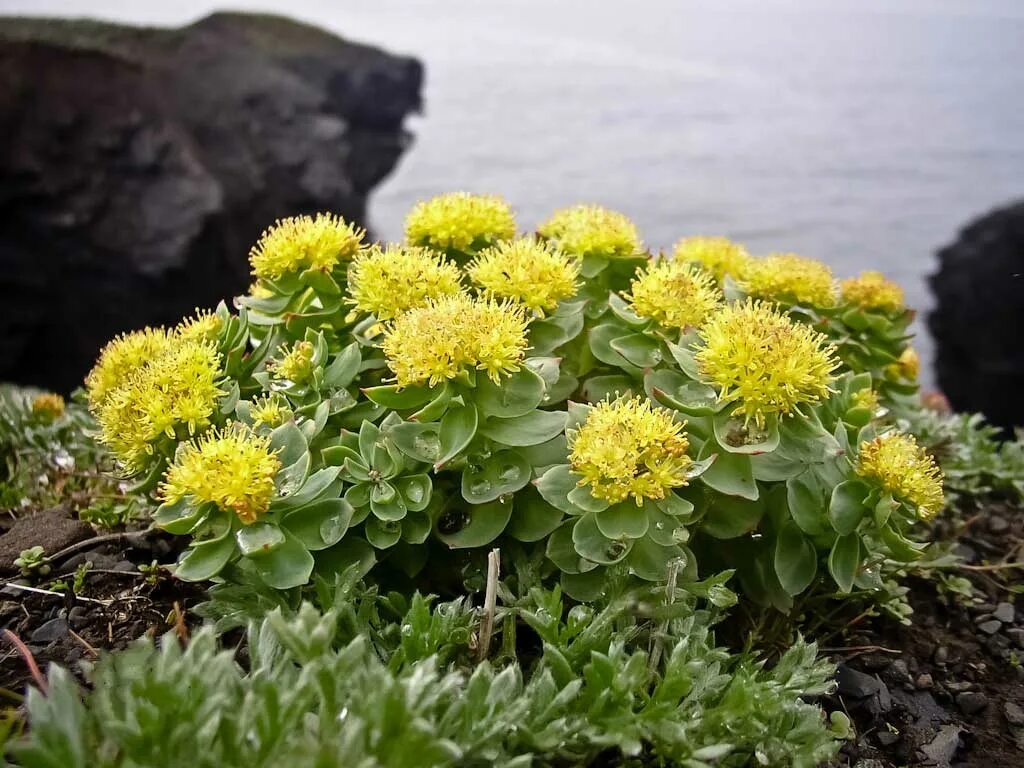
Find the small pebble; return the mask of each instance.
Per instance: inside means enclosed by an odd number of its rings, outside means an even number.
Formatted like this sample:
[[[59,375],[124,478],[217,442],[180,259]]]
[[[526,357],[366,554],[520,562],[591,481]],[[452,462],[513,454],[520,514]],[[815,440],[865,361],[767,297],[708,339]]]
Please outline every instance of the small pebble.
[[[1015,620],[1015,610],[1014,605],[1008,602],[1002,602],[997,605],[996,609],[993,613],[994,618],[1006,624],[1012,624]]]
[[[928,690],[932,688],[934,684],[934,682],[931,674],[923,673],[916,680],[915,684],[918,689],[924,690]]]
[[[67,635],[69,627],[67,619],[61,618],[54,618],[39,627],[31,633],[30,638],[31,642],[41,644],[48,644],[57,640]]]
[[[996,619],[992,619],[979,625],[979,629],[987,634],[994,634],[1002,628],[1002,622]]]
[[[991,516],[988,521],[988,527],[990,532],[994,534],[1000,534],[1006,532],[1009,528],[1009,523],[1005,518],[998,516]]]
[[[900,735],[898,733],[894,733],[888,730],[879,730],[876,734],[876,738],[881,746],[886,747],[893,745],[900,739]]]
[[[951,681],[944,684],[946,689],[954,693],[959,693],[971,690],[975,685],[969,681]]]
[[[1012,628],[1005,631],[1007,635],[1015,644],[1019,648],[1024,648],[1024,629],[1020,628]]]
[[[1024,726],[1024,709],[1012,701],[1007,701],[1004,705],[1004,714],[1008,723],[1013,726]]]
[[[944,664],[948,661],[949,657],[949,650],[945,646],[941,646],[936,649],[934,656],[935,663],[940,664]]]
[[[956,696],[956,702],[958,706],[965,714],[970,715],[977,714],[986,708],[988,704],[987,697],[981,692],[962,692]]]
[[[76,606],[71,609],[68,615],[69,622],[74,629],[79,629],[85,626],[89,623],[90,617],[88,610],[82,606]]]

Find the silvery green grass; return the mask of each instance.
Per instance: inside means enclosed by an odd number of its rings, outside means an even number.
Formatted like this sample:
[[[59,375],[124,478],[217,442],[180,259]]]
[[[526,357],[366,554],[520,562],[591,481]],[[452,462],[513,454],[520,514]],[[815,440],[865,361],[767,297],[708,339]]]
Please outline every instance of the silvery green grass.
[[[833,732],[798,697],[824,690],[828,668],[814,662],[814,647],[797,643],[770,674],[751,659],[715,650],[709,628],[736,599],[785,616],[808,601],[888,596],[893,573],[925,556],[924,524],[944,506],[943,476],[935,460],[908,429],[917,417],[917,359],[906,332],[912,316],[899,287],[875,271],[839,281],[824,263],[790,253],[755,256],[724,237],[683,237],[669,253],[650,253],[627,216],[591,204],[565,208],[526,235],[500,197],[455,192],[420,203],[408,214],[403,244],[371,244],[362,230],[328,213],[280,220],[251,249],[253,284],[232,310],[199,311],[172,329],[148,328],[111,340],[86,380],[86,396],[102,441],[153,508],[154,525],[191,540],[175,571],[179,579],[217,582],[212,594],[236,605],[234,626],[247,625],[258,653],[249,678],[227,664],[216,708],[239,710],[269,683],[303,699],[279,721],[313,710],[323,723],[309,738],[290,732],[288,754],[313,756],[330,744],[351,744],[358,765],[417,765],[417,748],[383,750],[367,700],[401,700],[411,722],[422,704],[443,724],[409,739],[427,739],[439,765],[562,764],[572,752],[583,765],[607,748],[654,765],[816,764],[834,750]],[[452,647],[473,645],[472,621],[440,650],[436,627],[469,610],[457,597],[482,586],[487,552],[503,555],[498,652],[491,665],[457,674]],[[431,610],[421,598],[416,622],[375,593],[330,606],[326,593],[354,576],[384,588],[435,593],[448,600]],[[119,686],[144,673],[108,659],[92,698],[130,720]],[[369,611],[388,615],[426,643],[411,658],[400,637],[384,650],[385,623],[339,638]],[[194,650],[139,651],[164,672],[198,654],[213,666],[220,657],[197,640]],[[539,635],[544,652],[528,676],[517,664],[516,624]],[[66,691],[68,716],[95,732],[82,754],[115,735]],[[361,670],[344,695],[314,683],[336,667]],[[315,636],[317,621],[327,625],[322,652],[297,651],[289,637]],[[25,765],[48,765],[38,736]],[[480,696],[479,716],[461,711],[462,696]],[[590,622],[615,614],[598,637],[588,636]],[[516,712],[509,691],[531,703],[529,716]],[[583,727],[597,712],[612,718],[595,731]],[[34,717],[59,705],[36,697]],[[322,615],[295,602],[314,594]],[[158,671],[137,682],[159,688]],[[263,623],[257,605],[279,611]],[[681,715],[681,698],[701,710]]]

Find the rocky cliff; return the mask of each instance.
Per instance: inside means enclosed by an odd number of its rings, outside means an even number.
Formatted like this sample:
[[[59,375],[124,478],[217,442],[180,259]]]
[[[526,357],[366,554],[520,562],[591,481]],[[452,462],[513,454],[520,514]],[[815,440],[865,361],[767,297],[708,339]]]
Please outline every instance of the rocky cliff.
[[[146,324],[171,323],[196,306],[208,306],[243,290],[248,283],[247,250],[263,228],[279,216],[326,209],[363,222],[369,191],[392,170],[412,139],[402,125],[406,115],[419,109],[422,68],[418,61],[340,39],[324,31],[276,17],[218,13],[181,29],[144,29],[93,22],[0,18],[0,379],[67,390],[79,384],[101,345],[114,334]]]
[[[939,252],[940,270],[929,279],[938,304],[928,320],[936,343],[936,370],[939,386],[956,410],[981,411],[995,424],[1007,428],[1024,425],[1024,252],[1024,200],[990,213],[967,225],[955,241]]]

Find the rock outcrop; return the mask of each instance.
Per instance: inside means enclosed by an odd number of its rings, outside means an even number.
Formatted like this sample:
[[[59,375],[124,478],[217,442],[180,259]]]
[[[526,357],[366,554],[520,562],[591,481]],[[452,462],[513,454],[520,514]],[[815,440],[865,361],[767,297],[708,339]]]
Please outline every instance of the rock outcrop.
[[[964,228],[956,241],[939,252],[940,270],[929,281],[938,303],[928,320],[936,345],[936,372],[939,386],[956,410],[983,412],[992,423],[1007,429],[1024,424],[1024,289],[1024,200],[981,217]]]
[[[205,307],[243,291],[249,282],[247,252],[264,227],[281,216],[327,209],[364,222],[368,192],[392,170],[412,139],[403,126],[404,116],[419,109],[422,68],[418,61],[345,41],[321,30],[278,17],[218,13],[181,29],[134,28],[80,20],[0,19],[0,349],[0,379],[68,391],[79,384],[101,345],[116,333],[146,324],[172,323],[196,306]]]

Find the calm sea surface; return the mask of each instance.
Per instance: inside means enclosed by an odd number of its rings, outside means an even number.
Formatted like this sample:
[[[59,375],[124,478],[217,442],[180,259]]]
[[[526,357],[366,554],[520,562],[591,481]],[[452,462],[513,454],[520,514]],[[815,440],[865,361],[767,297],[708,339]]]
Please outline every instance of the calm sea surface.
[[[287,13],[351,37],[421,57],[427,65],[426,114],[412,121],[417,143],[372,200],[372,222],[382,237],[399,238],[403,214],[416,199],[454,189],[497,192],[516,205],[523,228],[533,226],[556,207],[587,200],[618,208],[636,219],[651,247],[668,247],[682,234],[724,234],[746,243],[755,252],[790,250],[822,258],[842,276],[879,267],[906,286],[912,304],[928,309],[925,276],[934,269],[934,253],[968,218],[1024,194],[1024,4],[1016,0],[745,0],[598,2],[594,0],[394,0],[258,2],[243,7]],[[217,8],[206,0],[0,0],[0,12],[96,16],[134,22],[178,24]]]

